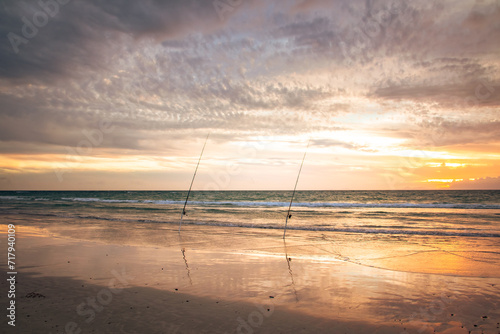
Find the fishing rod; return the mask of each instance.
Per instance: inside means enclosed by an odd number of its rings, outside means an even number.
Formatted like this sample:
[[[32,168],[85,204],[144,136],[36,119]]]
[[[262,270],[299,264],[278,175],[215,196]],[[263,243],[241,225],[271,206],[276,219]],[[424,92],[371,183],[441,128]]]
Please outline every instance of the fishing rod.
[[[186,215],[186,211],[185,211],[187,204],[196,175],[202,156],[209,137],[210,133],[209,133],[206,138],[205,142],[200,155],[195,171],[190,185],[187,195],[183,208],[180,221],[179,228],[178,232],[180,233],[181,229],[182,221],[184,215]]]
[[[310,142],[310,140],[309,140],[302,160],[298,174],[295,185],[290,202],[286,218],[284,231],[283,238],[284,239],[285,239],[287,226],[288,221],[292,216],[290,213],[294,197],[299,179],[306,155]]]

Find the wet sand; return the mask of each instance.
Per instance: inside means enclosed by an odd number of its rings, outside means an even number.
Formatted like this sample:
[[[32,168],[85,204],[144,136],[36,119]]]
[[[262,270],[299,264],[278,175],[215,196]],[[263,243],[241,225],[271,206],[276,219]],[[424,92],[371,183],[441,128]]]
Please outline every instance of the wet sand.
[[[127,230],[120,224],[73,226],[67,223],[27,226],[17,220],[17,320],[15,329],[2,322],[1,332],[24,333],[66,333],[131,333],[470,333],[498,333],[500,318],[500,272],[494,257],[485,257],[474,240],[462,245],[441,244],[440,248],[421,249],[420,243],[383,239],[359,242],[359,236],[290,231],[285,244],[278,231],[192,226],[184,226],[180,237],[175,226],[146,225]],[[7,292],[7,282],[3,279],[0,289]]]

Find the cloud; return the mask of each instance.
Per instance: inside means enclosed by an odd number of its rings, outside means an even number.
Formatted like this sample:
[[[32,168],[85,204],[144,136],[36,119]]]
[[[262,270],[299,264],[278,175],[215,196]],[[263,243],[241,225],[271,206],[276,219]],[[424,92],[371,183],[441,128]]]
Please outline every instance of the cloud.
[[[487,189],[496,190],[500,190],[500,177],[487,177],[485,178],[481,178],[473,180],[454,181],[450,185],[450,189],[463,190]]]
[[[487,119],[485,120],[470,120],[464,119],[458,120],[448,119],[441,117],[433,117],[428,120],[424,120],[418,124],[420,131],[414,133],[414,139],[431,146],[447,146],[465,144],[483,144],[487,143],[492,144],[500,142],[500,121]]]
[[[496,71],[495,67],[488,65],[484,65],[473,59],[455,58],[440,58],[429,62],[420,62],[414,65],[413,72],[408,73],[408,78],[399,78],[396,83],[392,78],[387,78],[384,82],[380,82],[379,86],[375,88],[371,96],[378,98],[397,101],[408,100],[416,102],[436,103],[443,107],[452,108],[491,107],[500,105],[500,84],[495,77],[491,78]]]
[[[321,148],[341,148],[358,152],[392,155],[398,150],[460,150],[463,155],[496,154],[499,141],[500,67],[498,60],[500,10],[493,1],[412,1],[389,0],[361,1],[293,0],[277,4],[260,0],[244,1],[221,19],[211,1],[193,0],[182,1],[72,0],[47,19],[16,53],[7,37],[10,32],[23,36],[23,17],[30,21],[43,19],[39,1],[6,1],[0,12],[0,154],[66,155],[66,147],[75,147],[86,138],[83,132],[96,130],[100,121],[105,119],[113,122],[114,130],[105,136],[95,154],[172,155],[211,132],[219,143],[252,141],[258,136],[292,138],[296,136],[318,138],[311,143]],[[339,130],[348,137],[338,138]],[[379,151],[369,151],[376,146]]]
[[[329,139],[314,139],[312,140],[311,141],[313,146],[326,147],[341,147],[350,150],[358,150],[363,151],[367,150],[367,147],[365,146],[342,141]]]
[[[136,82],[132,76],[109,81],[99,79],[87,83],[84,89],[80,84],[53,87],[49,92],[46,88],[32,87],[28,96],[16,96],[15,92],[0,94],[0,101],[3,107],[0,111],[0,141],[35,143],[60,146],[75,146],[86,138],[83,132],[96,130],[101,120],[111,121],[116,129],[104,138],[101,147],[128,149],[165,149],[160,143],[174,135],[187,138],[192,135],[185,130],[194,129],[218,129],[231,133],[233,137],[245,134],[254,135],[256,131],[262,134],[272,131],[276,134],[303,133],[313,128],[325,130],[339,128],[335,123],[324,123],[339,112],[343,104],[321,105],[323,100],[336,95],[325,87],[294,84],[280,84],[253,82],[232,82],[228,80],[216,86],[199,87],[185,83],[171,92],[169,85],[163,87],[161,81],[153,92],[146,90],[141,86],[130,86],[125,82]]]
[[[139,38],[167,39],[186,35],[190,33],[211,31],[222,25],[211,1],[194,0],[178,1],[164,1],[148,0],[139,2],[128,0],[117,0],[107,1],[93,0],[89,1],[73,0],[63,6],[54,1],[43,2],[51,5],[44,10],[37,1],[7,2],[0,9],[1,22],[0,27],[0,36],[7,36],[11,33],[12,42],[7,38],[2,38],[0,45],[0,77],[12,79],[34,79],[44,81],[64,76],[73,76],[89,69],[94,71],[105,66],[118,52],[124,52]]]

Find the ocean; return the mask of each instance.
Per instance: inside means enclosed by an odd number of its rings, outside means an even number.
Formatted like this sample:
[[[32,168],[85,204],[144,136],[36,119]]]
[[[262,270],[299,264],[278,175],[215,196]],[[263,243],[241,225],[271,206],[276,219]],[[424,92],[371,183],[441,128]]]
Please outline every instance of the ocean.
[[[288,226],[288,230],[298,230],[341,233],[400,235],[447,236],[483,238],[500,238],[500,190],[455,191],[443,190],[439,191],[297,191],[295,197]],[[50,224],[50,222],[63,220],[70,224],[105,224],[122,222],[124,226],[147,224],[161,224],[174,227],[178,225],[187,192],[183,191],[1,191],[0,196],[0,211],[2,215],[21,218],[24,223]],[[187,206],[182,225],[203,226],[214,226],[256,229],[283,229],[292,191],[192,191]]]

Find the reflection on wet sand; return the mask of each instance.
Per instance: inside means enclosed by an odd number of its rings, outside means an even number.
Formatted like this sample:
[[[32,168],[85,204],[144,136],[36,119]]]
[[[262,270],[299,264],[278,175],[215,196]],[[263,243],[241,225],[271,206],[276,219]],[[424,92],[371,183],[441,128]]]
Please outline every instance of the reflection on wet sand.
[[[284,244],[285,256],[287,262],[288,270],[291,280],[291,286],[293,290],[295,297],[296,302],[298,302],[299,301],[297,293],[295,286],[295,283],[292,269],[290,263],[292,259],[288,255],[287,247],[286,243],[286,239],[283,239]]]
[[[186,251],[184,247],[183,246],[182,237],[180,233],[179,232],[178,238],[179,236],[179,244],[181,248],[181,250],[182,256],[184,261],[188,279],[189,279],[190,285],[193,285],[191,277],[191,273],[190,270],[186,256]]]
[[[335,241],[311,233],[300,235],[295,231],[283,242],[279,234],[274,235],[268,231],[228,230],[193,227],[185,225],[181,239],[174,228],[149,229],[143,228],[129,229],[125,235],[118,226],[109,225],[104,229],[98,226],[76,227],[61,224],[55,229],[20,226],[19,257],[22,261],[20,271],[37,271],[39,276],[71,277],[85,284],[106,286],[112,277],[109,268],[125,268],[135,279],[132,284],[137,287],[149,287],[163,291],[179,291],[186,295],[207,298],[227,303],[263,303],[272,301],[276,309],[330,321],[370,324],[374,326],[392,326],[400,332],[405,328],[427,326],[424,332],[444,332],[449,329],[474,328],[480,328],[488,332],[500,319],[500,304],[498,300],[500,282],[499,278],[465,277],[386,269],[391,266],[397,268],[418,267],[406,260],[417,254],[432,254],[429,250],[393,243],[394,248],[406,249],[397,256],[388,256],[387,243],[382,240],[354,240],[360,236],[336,235]],[[442,268],[449,274],[465,265],[454,262]],[[453,251],[453,243],[440,244],[441,249]],[[376,268],[377,260],[388,267]],[[466,257],[460,257],[460,261],[473,261]],[[498,274],[498,267],[491,274]],[[496,263],[487,263],[494,268]],[[197,274],[194,281],[191,274]]]

